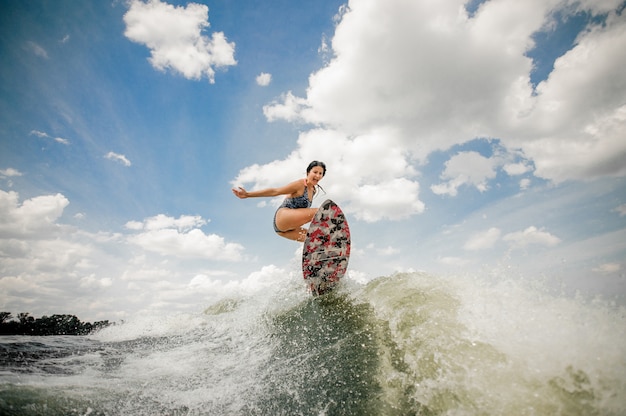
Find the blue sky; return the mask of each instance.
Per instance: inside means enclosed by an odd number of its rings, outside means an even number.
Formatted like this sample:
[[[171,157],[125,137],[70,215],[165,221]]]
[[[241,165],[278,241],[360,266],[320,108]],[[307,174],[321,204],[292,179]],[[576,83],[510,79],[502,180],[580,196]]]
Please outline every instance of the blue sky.
[[[429,2],[396,0],[317,1],[313,2],[216,0],[203,2],[65,1],[2,2],[0,17],[0,45],[3,61],[0,71],[0,308],[15,313],[27,311],[33,314],[72,313],[83,319],[116,319],[161,311],[198,311],[220,297],[268,288],[280,275],[298,279],[299,244],[274,236],[270,222],[279,199],[237,200],[229,190],[236,184],[252,189],[281,185],[303,176],[310,160],[324,160],[329,170],[321,185],[348,215],[354,243],[348,278],[360,282],[396,272],[422,270],[432,273],[538,280],[565,292],[624,299],[626,256],[626,24],[623,1],[511,0]]]

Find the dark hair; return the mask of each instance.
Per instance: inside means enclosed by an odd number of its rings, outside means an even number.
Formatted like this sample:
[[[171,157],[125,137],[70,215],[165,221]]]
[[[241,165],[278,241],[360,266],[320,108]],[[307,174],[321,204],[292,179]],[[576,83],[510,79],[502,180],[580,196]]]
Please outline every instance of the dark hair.
[[[323,176],[325,176],[326,172],[326,164],[320,161],[312,161],[308,166],[306,171],[308,175],[311,170],[315,167],[320,166],[323,170]],[[318,184],[316,186],[326,194],[325,190]],[[314,190],[314,194],[313,198],[318,194]]]
[[[313,168],[317,166],[321,167],[323,170],[323,176],[325,176],[326,172],[326,164],[320,161],[312,161],[308,166],[306,171],[307,175],[312,169]]]

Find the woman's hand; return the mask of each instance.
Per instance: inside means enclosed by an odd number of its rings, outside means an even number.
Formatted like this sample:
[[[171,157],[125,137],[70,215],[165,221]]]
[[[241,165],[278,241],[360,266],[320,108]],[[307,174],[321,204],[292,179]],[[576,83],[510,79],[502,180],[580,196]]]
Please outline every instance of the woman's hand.
[[[234,195],[241,199],[244,199],[249,197],[248,193],[243,187],[239,187],[237,188],[233,188],[232,191]]]

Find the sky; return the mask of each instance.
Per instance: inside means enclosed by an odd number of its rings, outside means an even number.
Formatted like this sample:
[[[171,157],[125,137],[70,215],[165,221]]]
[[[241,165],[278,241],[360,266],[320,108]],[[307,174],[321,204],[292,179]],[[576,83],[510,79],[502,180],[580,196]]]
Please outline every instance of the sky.
[[[314,207],[330,197],[343,208],[351,228],[353,245],[348,278],[361,283],[400,272],[425,271],[432,274],[535,281],[567,294],[626,303],[626,4],[621,0],[445,0],[321,0],[298,2],[283,0],[124,1],[12,0],[0,3],[0,310],[34,315],[74,314],[83,320],[121,320],[144,314],[198,312],[220,298],[274,290],[288,278],[299,279],[300,244],[276,236],[271,218],[281,198],[237,199],[230,190],[235,185],[251,190],[282,185],[305,176],[309,161],[324,160],[328,169]]]

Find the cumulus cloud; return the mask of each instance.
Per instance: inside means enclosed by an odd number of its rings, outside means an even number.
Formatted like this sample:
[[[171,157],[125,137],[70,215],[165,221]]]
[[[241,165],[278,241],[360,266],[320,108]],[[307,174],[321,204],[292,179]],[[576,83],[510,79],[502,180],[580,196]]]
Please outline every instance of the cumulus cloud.
[[[103,289],[112,286],[112,278],[98,278],[93,274],[83,277],[80,281],[80,286],[82,287],[98,289]]]
[[[235,261],[240,260],[243,249],[241,245],[234,243],[226,243],[223,237],[213,234],[206,234],[198,228],[207,223],[200,216],[182,216],[177,219],[163,215],[159,215],[147,219],[142,222],[131,221],[126,224],[127,229],[141,231],[129,236],[127,241],[147,251],[156,253],[162,256],[171,256],[184,259],[205,259]]]
[[[403,178],[397,178],[387,181],[373,184],[365,184],[353,190],[350,200],[346,208],[350,210],[354,211],[356,218],[369,222],[374,222],[383,219],[398,220],[406,218],[417,213],[421,213],[424,209],[424,204],[417,197],[419,189],[419,183]]]
[[[253,189],[280,186],[304,175],[306,167],[311,160],[323,160],[327,166],[327,172],[322,183],[328,193],[345,201],[342,207],[345,211],[353,214],[358,218],[368,222],[378,221],[382,219],[401,220],[424,211],[424,204],[419,198],[419,183],[412,178],[418,174],[406,159],[401,147],[396,145],[393,130],[380,129],[354,138],[348,137],[339,131],[324,129],[313,129],[301,134],[298,141],[298,149],[290,154],[285,160],[272,162],[265,165],[252,165],[242,170],[231,183],[236,186],[251,182],[255,184]]]
[[[284,120],[292,122],[297,121],[303,121],[301,114],[306,105],[306,100],[296,96],[290,91],[281,96],[282,102],[276,101],[269,105],[263,106],[263,111],[268,121]]]
[[[492,227],[487,230],[473,234],[465,243],[463,249],[470,251],[478,251],[492,248],[501,240],[507,242],[512,248],[523,248],[532,245],[551,247],[559,244],[561,240],[557,237],[546,231],[538,228],[534,226],[530,226],[522,231],[508,233],[502,236],[502,231],[496,227]]]
[[[622,268],[621,264],[617,263],[604,263],[593,269],[594,272],[596,272],[604,274],[615,273],[619,272]]]
[[[271,83],[272,77],[272,75],[268,73],[263,72],[257,76],[256,79],[256,83],[261,86],[267,86]]]
[[[352,144],[377,131],[377,139],[387,147],[378,149],[381,157],[401,155],[400,165],[420,166],[435,151],[445,151],[479,138],[491,138],[503,147],[498,157],[487,157],[474,152],[457,153],[450,158],[440,179],[431,189],[437,194],[454,196],[465,185],[484,192],[500,170],[511,176],[530,174],[558,183],[564,180],[626,175],[626,105],[623,101],[626,90],[626,21],[618,11],[621,2],[614,0],[599,2],[491,0],[483,3],[471,14],[466,11],[464,0],[437,2],[395,0],[383,1],[354,0],[338,15],[335,33],[330,44],[333,59],[309,77],[309,85],[303,97],[287,91],[276,101],[264,106],[264,113],[268,121],[282,120],[313,125],[316,136],[325,136],[320,130],[339,132],[342,137],[333,143],[334,160],[341,160],[343,170],[352,172],[351,185],[374,187],[401,177],[398,171],[382,180],[368,177],[353,165],[360,163],[346,156]],[[535,34],[553,29],[556,14],[567,18],[578,12],[595,17],[579,35],[574,46],[555,61],[553,71],[536,86],[530,81],[534,65],[529,53],[535,46]],[[361,204],[368,201],[355,191],[351,209],[365,217],[373,218]],[[304,152],[305,148],[299,148],[286,157],[285,164]],[[306,145],[308,133],[304,132],[297,145]],[[525,178],[519,183],[522,190],[532,183]]]
[[[331,43],[336,57],[326,66],[311,76],[306,98],[294,100],[287,96],[284,105],[297,104],[294,110],[303,121],[335,126],[355,134],[375,126],[392,124],[402,129],[405,146],[422,158],[435,149],[445,149],[456,143],[470,140],[485,133],[487,124],[496,114],[504,94],[532,69],[532,63],[525,53],[530,46],[532,33],[541,27],[547,7],[534,3],[521,5],[515,2],[493,1],[484,4],[480,12],[470,18],[464,10],[464,1],[432,2],[391,0],[387,2],[355,1],[342,17]]]
[[[60,194],[39,196],[23,201],[20,205],[19,198],[19,193],[11,191],[7,192],[0,189],[0,235],[4,238],[8,238],[11,236],[26,236],[47,234],[56,228],[56,220],[62,215],[65,208],[69,205],[69,200]]]
[[[61,194],[38,196],[21,201],[18,193],[0,191],[0,292],[7,310],[27,310],[36,315],[64,313],[63,305],[71,305],[69,312],[88,320],[123,318],[128,312],[142,309],[169,310],[206,302],[206,292],[200,299],[197,285],[188,286],[185,282],[197,275],[234,278],[234,272],[211,269],[206,260],[231,261],[240,259],[243,247],[238,244],[225,242],[223,238],[214,234],[205,234],[199,228],[209,222],[199,216],[182,215],[177,218],[160,215],[126,223],[128,234],[103,232],[93,233],[60,223],[69,200]],[[113,295],[103,297],[103,290]]]
[[[519,185],[521,190],[524,190],[529,188],[531,183],[530,179],[526,178],[525,178],[521,180],[520,179]]]
[[[580,35],[576,46],[558,59],[549,78],[537,86],[537,94],[529,100],[530,109],[518,113],[520,125],[525,129],[510,129],[508,136],[511,142],[521,144],[526,154],[534,160],[538,175],[558,181],[603,176],[624,176],[626,168],[622,162],[626,154],[625,136],[626,126],[626,104],[622,101],[626,90],[626,77],[622,69],[626,62],[626,23],[623,18],[612,12],[603,25],[594,25]]]
[[[492,248],[499,239],[501,234],[501,230],[495,227],[493,227],[485,231],[475,234],[464,244],[464,249],[472,251],[487,249]]]
[[[513,163],[507,164],[503,166],[503,170],[509,175],[512,176],[516,176],[521,175],[531,170],[531,167],[527,164],[523,162],[519,162],[521,163]]]
[[[127,159],[125,155],[116,153],[111,151],[112,152],[109,152],[104,156],[106,159],[118,162],[124,165],[125,166],[130,167],[131,163],[129,159]]]
[[[390,246],[386,246],[388,247],[377,249],[377,253],[380,255],[384,256],[388,256],[396,254],[400,252],[401,251],[397,248]]]
[[[126,228],[133,230],[159,230],[169,228],[174,228],[180,231],[185,231],[205,225],[208,222],[200,216],[196,216],[182,215],[178,218],[171,217],[161,214],[147,218],[142,222],[132,221],[126,222]]]
[[[9,177],[22,176],[22,173],[16,169],[12,168],[8,168],[6,169],[0,170],[0,176],[5,177]]]
[[[441,184],[431,186],[431,190],[436,194],[447,194],[453,196],[457,195],[459,187],[464,185],[473,186],[481,192],[488,190],[487,181],[495,177],[496,175],[494,159],[487,158],[473,151],[461,152],[449,159],[445,164],[445,169],[441,176],[445,182]]]
[[[509,243],[514,247],[521,248],[531,245],[538,245],[550,247],[559,244],[561,240],[557,237],[542,229],[539,229],[534,226],[530,226],[524,230],[507,234],[502,237],[503,240]]]
[[[195,275],[187,286],[192,290],[207,294],[211,294],[230,295],[228,296],[247,294],[278,287],[285,286],[289,277],[289,273],[285,270],[272,265],[261,267],[261,270],[253,272],[243,280],[233,280],[225,282],[217,276],[211,276],[204,274]]]
[[[70,202],[62,194],[37,196],[20,202],[19,195],[15,192],[5,192],[0,190],[0,277],[0,289],[5,307],[23,310],[26,304],[32,303],[36,310],[28,309],[34,313],[39,311],[52,312],[47,308],[52,304],[56,305],[55,313],[59,312],[59,305],[75,303],[80,296],[80,291],[77,277],[91,267],[87,259],[94,255],[90,244],[78,240],[81,236],[72,234],[72,229],[57,222]]]
[[[131,0],[128,12],[123,16],[126,24],[125,36],[132,41],[146,45],[151,51],[150,63],[158,70],[164,70],[171,69],[181,74],[186,78],[197,80],[206,77],[210,83],[215,83],[215,68],[231,66],[237,64],[234,56],[235,44],[227,41],[223,32],[213,32],[210,38],[203,34],[204,30],[210,26],[208,19],[208,6],[190,2],[186,7],[174,6],[159,0],[150,0],[146,2],[139,0]]]

